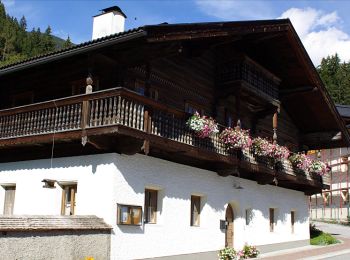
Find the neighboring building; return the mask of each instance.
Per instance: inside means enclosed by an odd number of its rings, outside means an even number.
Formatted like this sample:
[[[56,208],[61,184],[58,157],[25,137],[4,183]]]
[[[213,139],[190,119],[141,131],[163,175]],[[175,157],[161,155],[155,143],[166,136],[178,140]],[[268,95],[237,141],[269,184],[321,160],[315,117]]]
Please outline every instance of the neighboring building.
[[[320,178],[297,175],[287,161],[277,170],[257,161],[248,151],[241,155],[227,151],[216,135],[206,139],[200,139],[187,128],[185,123],[190,114],[196,111],[215,117],[220,124],[233,126],[238,121],[255,136],[273,137],[294,151],[349,146],[349,133],[335,108],[290,21],[282,20],[180,24],[165,24],[146,26],[97,39],[66,49],[0,68],[0,186],[0,205],[4,205],[4,216],[0,218],[0,230],[7,234],[1,237],[0,255],[29,259],[36,254],[45,255],[47,259],[76,259],[90,256],[99,259],[138,259],[175,256],[179,258],[216,259],[218,250],[226,246],[241,248],[245,243],[256,245],[263,251],[307,245],[309,241],[308,195],[319,193],[324,186]],[[105,19],[95,19],[95,23],[124,22],[125,16],[119,8],[104,9]],[[24,238],[29,250],[17,250]],[[99,37],[104,25],[96,25]],[[32,235],[38,238],[41,244],[29,239]],[[341,138],[332,139],[340,130]],[[86,240],[75,240],[73,236],[80,236]]]
[[[313,195],[310,200],[310,216],[312,219],[329,220],[340,222],[350,222],[349,185],[350,179],[349,172],[350,147],[343,147],[341,148],[336,148],[320,151],[319,155],[321,159],[329,164],[332,170],[327,178],[330,185],[329,189],[322,190],[322,193]],[[337,105],[338,112],[339,112],[348,128],[350,127],[350,106],[342,105]]]

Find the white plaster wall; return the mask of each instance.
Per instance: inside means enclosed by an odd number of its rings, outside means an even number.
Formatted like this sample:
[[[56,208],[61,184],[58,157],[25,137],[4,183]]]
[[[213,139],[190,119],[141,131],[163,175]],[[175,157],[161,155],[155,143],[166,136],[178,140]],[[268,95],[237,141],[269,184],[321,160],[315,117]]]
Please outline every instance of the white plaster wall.
[[[132,259],[210,251],[223,248],[226,234],[219,229],[219,220],[225,218],[225,212],[228,202],[233,206],[235,218],[234,225],[234,246],[239,249],[244,243],[259,245],[309,239],[307,198],[303,193],[268,185],[262,186],[255,182],[234,177],[219,177],[216,173],[170,162],[142,155],[129,156],[116,154],[95,155],[55,159],[51,170],[49,160],[43,160],[15,163],[0,164],[0,184],[13,183],[17,185],[14,214],[60,214],[61,191],[59,187],[53,190],[42,188],[41,180],[45,178],[78,182],[77,203],[76,210],[77,214],[93,214],[103,218],[114,227],[111,246],[113,259]],[[116,221],[117,203],[144,206],[144,187],[159,189],[157,224],[145,224],[141,226],[117,226]],[[192,194],[203,196],[200,227],[190,227],[190,198]],[[269,232],[269,208],[276,208],[276,215],[277,224],[273,233]],[[254,218],[249,227],[245,225],[245,208],[253,209]],[[291,233],[290,210],[296,210],[295,233]],[[236,180],[244,189],[234,189],[233,184]],[[4,197],[1,191],[0,196],[0,208],[3,203]]]
[[[93,40],[99,38],[103,37],[117,33],[123,32],[124,30],[125,22],[125,18],[117,12],[110,12],[97,16],[93,17],[93,33],[92,38]]]
[[[0,185],[5,185],[9,183],[16,183],[16,189],[14,211],[14,215],[59,215],[61,211],[62,188],[57,184],[55,189],[43,188],[43,179],[52,179],[61,182],[77,182],[76,211],[76,215],[89,215],[93,214],[101,217],[110,222],[113,214],[113,195],[111,182],[115,171],[115,166],[113,162],[115,156],[111,154],[104,155],[77,157],[61,158],[53,160],[53,168],[51,168],[50,160],[42,160],[7,163],[0,164]],[[4,189],[0,187],[0,214],[4,203]]]
[[[261,186],[254,182],[233,177],[219,177],[216,173],[140,155],[130,156],[118,156],[116,163],[119,171],[115,177],[115,187],[117,202],[128,204],[143,205],[144,195],[144,187],[151,186],[160,186],[164,194],[162,206],[159,213],[160,223],[154,224],[147,224],[140,228],[136,227],[115,226],[115,238],[116,252],[124,259],[129,259],[146,257],[209,251],[219,249],[224,246],[225,234],[219,228],[219,220],[225,218],[225,210],[228,202],[233,205],[235,217],[234,230],[234,245],[238,248],[242,247],[245,243],[259,245],[306,239],[309,239],[307,198],[303,193],[267,185]],[[200,194],[204,196],[204,204],[201,214],[200,227],[190,227],[190,198],[191,194]],[[273,233],[269,233],[269,208],[277,208],[277,224]],[[254,215],[253,221],[250,227],[245,225],[245,208],[252,208]],[[296,210],[295,234],[291,234],[290,215],[290,210]],[[233,181],[238,181],[244,189],[238,190],[233,188]],[[117,237],[123,237],[120,241]]]

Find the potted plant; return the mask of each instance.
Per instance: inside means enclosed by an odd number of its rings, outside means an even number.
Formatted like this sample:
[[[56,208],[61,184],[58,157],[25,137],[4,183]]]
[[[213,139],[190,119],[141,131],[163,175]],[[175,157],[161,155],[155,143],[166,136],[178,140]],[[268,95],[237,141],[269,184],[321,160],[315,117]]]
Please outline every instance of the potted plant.
[[[233,248],[227,247],[225,248],[220,250],[219,253],[219,260],[234,260],[236,257],[236,252]]]
[[[249,130],[244,130],[237,127],[238,128],[225,128],[221,133],[219,137],[221,141],[225,144],[227,150],[237,149],[241,149],[241,150],[245,149],[250,148],[252,144],[252,140],[249,134]]]
[[[275,163],[275,161],[273,157],[273,148],[274,150],[273,144],[266,139],[261,137],[257,137],[252,140],[252,149],[253,153],[256,157],[257,160],[265,164],[271,168],[273,168]]]
[[[295,170],[304,172],[304,173],[308,171],[312,162],[312,160],[306,155],[302,153],[294,153],[288,158]]]
[[[190,117],[186,123],[189,128],[196,133],[197,136],[201,138],[205,138],[210,137],[210,136],[219,132],[218,126],[214,119],[210,117],[205,116],[201,116],[198,112],[194,112],[196,113]]]
[[[312,161],[308,169],[308,170],[312,175],[312,173],[316,174],[320,176],[322,176],[330,172],[331,168],[325,163],[321,161],[317,160],[312,160]]]

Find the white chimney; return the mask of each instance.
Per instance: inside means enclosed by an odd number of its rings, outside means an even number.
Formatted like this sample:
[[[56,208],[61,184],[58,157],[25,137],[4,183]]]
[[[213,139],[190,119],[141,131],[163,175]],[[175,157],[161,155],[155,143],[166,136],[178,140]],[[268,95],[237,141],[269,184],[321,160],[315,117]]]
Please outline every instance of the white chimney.
[[[93,29],[92,38],[93,40],[99,38],[114,34],[119,33],[124,31],[125,19],[127,18],[126,16],[118,6],[113,6],[108,8],[102,9],[102,13],[93,17]]]

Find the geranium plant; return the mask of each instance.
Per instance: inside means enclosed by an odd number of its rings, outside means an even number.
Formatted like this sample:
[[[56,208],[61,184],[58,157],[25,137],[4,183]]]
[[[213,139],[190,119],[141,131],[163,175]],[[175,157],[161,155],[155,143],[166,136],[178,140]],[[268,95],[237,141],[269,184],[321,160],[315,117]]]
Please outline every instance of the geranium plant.
[[[225,144],[227,149],[246,149],[252,146],[252,140],[249,134],[249,130],[245,130],[238,128],[225,128],[222,132],[219,137],[221,141]]]
[[[252,139],[252,145],[253,153],[258,156],[261,156],[272,157],[273,150],[273,146],[267,139],[259,137]]]
[[[308,156],[302,153],[294,153],[296,154],[292,154],[289,158],[289,160],[293,166],[303,171],[308,171],[311,165],[312,161]]]
[[[272,156],[275,160],[280,161],[288,158],[290,154],[290,152],[288,148],[284,146],[281,146],[277,144],[273,144],[272,151]]]
[[[233,248],[227,247],[225,248],[220,250],[219,253],[219,260],[232,260],[236,259],[236,252]]]
[[[233,248],[227,247],[219,251],[219,260],[235,260],[252,258],[256,258],[259,254],[259,252],[255,246],[245,245],[242,250],[240,250],[236,252]]]
[[[312,160],[312,161],[308,169],[309,172],[314,173],[315,173],[322,176],[328,173],[331,169],[327,164],[321,161],[317,160]]]
[[[201,138],[205,138],[210,136],[219,132],[218,126],[214,119],[210,117],[205,116],[201,116],[198,112],[194,112],[196,113],[190,117],[186,123],[190,129],[194,131],[197,135],[197,136]]]

